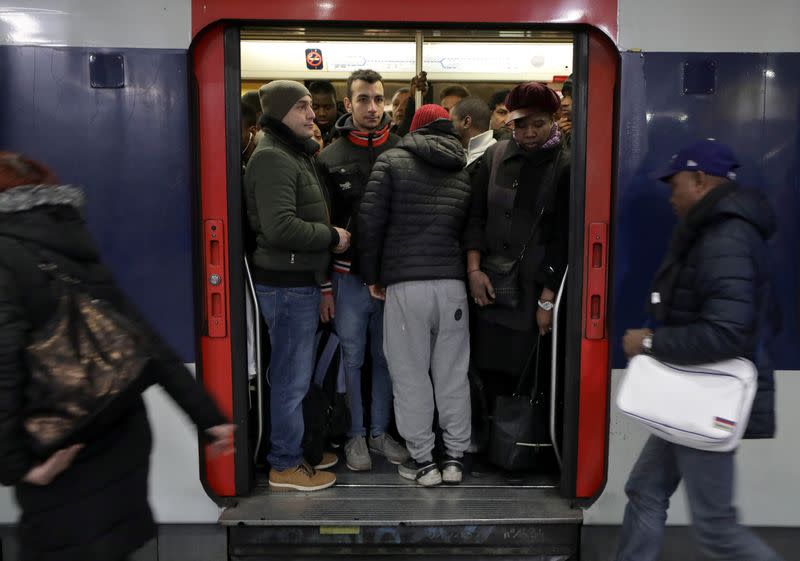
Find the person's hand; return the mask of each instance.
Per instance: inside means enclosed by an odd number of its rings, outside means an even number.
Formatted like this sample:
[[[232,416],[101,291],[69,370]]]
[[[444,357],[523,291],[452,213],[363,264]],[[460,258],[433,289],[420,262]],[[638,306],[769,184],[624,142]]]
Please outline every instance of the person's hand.
[[[83,444],[77,444],[66,448],[62,449],[54,453],[44,462],[30,469],[23,479],[24,482],[36,485],[42,486],[50,484],[56,477],[69,468],[75,457],[84,446]]]
[[[567,117],[561,117],[557,122],[557,126],[562,134],[567,134],[571,133],[572,124],[571,120]]]
[[[642,329],[635,329],[627,330],[622,341],[623,347],[626,357],[630,359],[639,354],[643,351],[642,343],[645,337],[652,335],[652,330],[644,328]]]
[[[386,288],[378,284],[373,284],[368,286],[369,292],[372,298],[384,301],[386,297]]]
[[[222,424],[210,428],[205,431],[211,439],[211,443],[206,446],[210,457],[213,458],[223,455],[228,455],[233,453],[235,449],[234,446],[233,435],[237,427],[233,424]]]
[[[339,236],[339,243],[333,250],[334,253],[340,254],[345,252],[349,249],[350,245],[351,236],[350,232],[342,228],[334,227],[337,232]]]
[[[536,321],[539,329],[540,335],[547,335],[552,329],[554,309],[547,311],[541,308],[537,303]],[[556,294],[551,290],[544,287],[539,298],[541,301],[554,302]]]
[[[484,272],[479,270],[475,270],[468,274],[470,293],[474,301],[478,306],[483,307],[491,304],[495,298],[495,291],[488,276]]]
[[[320,305],[320,321],[323,323],[327,323],[334,319],[335,313],[335,305],[333,295],[332,293],[327,292],[322,294]]]
[[[428,90],[427,75],[426,71],[422,71],[412,79],[410,85],[410,98],[414,98],[416,92],[419,91],[423,97],[424,97]]]

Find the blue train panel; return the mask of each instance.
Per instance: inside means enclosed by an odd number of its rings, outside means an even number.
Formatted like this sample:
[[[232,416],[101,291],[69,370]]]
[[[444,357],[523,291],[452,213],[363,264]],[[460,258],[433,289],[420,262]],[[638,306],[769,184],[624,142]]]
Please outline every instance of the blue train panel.
[[[800,238],[800,178],[800,54],[631,53],[623,53],[620,113],[618,185],[617,189],[614,267],[615,298],[613,322],[614,366],[618,368],[625,366],[620,340],[626,328],[642,326],[645,321],[650,282],[666,249],[675,219],[668,201],[668,187],[648,178],[648,174],[665,161],[681,146],[695,139],[713,137],[730,144],[739,156],[742,166],[738,173],[741,184],[764,189],[778,215],[778,234],[772,242],[777,290],[783,312],[782,328],[775,342],[775,366],[780,369],[800,370],[800,349],[797,345]],[[685,89],[706,88],[713,84],[714,93],[685,94]],[[704,75],[704,68],[714,70],[713,81]],[[688,80],[684,80],[686,63],[690,63]]]
[[[116,89],[92,88],[89,57],[99,49],[0,46],[0,138],[1,149],[23,152],[53,168],[63,182],[85,185],[88,197],[88,223],[104,257],[126,292],[187,363],[195,361],[191,223],[191,164],[187,53],[177,50],[124,49],[112,51],[124,55],[124,87]]]

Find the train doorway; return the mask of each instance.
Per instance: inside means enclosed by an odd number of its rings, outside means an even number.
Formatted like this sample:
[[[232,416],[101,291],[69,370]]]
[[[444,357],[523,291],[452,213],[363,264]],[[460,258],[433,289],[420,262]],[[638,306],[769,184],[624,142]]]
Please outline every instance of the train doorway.
[[[493,527],[512,525],[520,527],[518,550],[571,554],[581,516],[575,508],[601,492],[606,462],[608,347],[606,317],[613,124],[616,66],[597,34],[588,30],[389,29],[219,26],[216,31],[201,38],[194,51],[199,113],[200,219],[199,251],[204,261],[200,282],[205,323],[201,337],[203,381],[226,405],[240,428],[235,458],[204,463],[206,484],[216,495],[246,497],[222,515],[223,524],[230,525],[231,548],[239,547],[241,558],[254,558],[273,546],[293,548],[299,543],[284,543],[286,525],[298,529],[306,548],[348,542],[338,555],[351,555],[353,541],[366,540],[373,547],[381,534],[408,546],[432,539],[430,532],[446,536],[445,545],[472,548],[494,544]],[[404,86],[420,69],[427,70],[432,94],[456,83],[481,96],[533,79],[559,87],[564,76],[574,74],[574,109],[570,211],[569,271],[563,282],[552,356],[547,365],[552,467],[512,480],[500,474],[465,480],[458,491],[446,490],[441,502],[430,502],[423,489],[409,488],[388,465],[367,475],[339,470],[337,487],[325,496],[275,495],[266,491],[263,469],[258,467],[259,421],[265,414],[258,390],[264,393],[263,364],[254,378],[247,376],[247,297],[249,290],[242,223],[241,134],[239,95],[273,79],[326,80],[339,90],[351,71],[369,66],[383,75],[387,96]],[[546,551],[532,536],[546,526],[554,540]],[[479,520],[487,534],[472,539],[463,529]],[[404,530],[407,525],[425,527],[421,530]],[[208,136],[222,131],[223,139]],[[361,538],[320,537],[354,535]]]

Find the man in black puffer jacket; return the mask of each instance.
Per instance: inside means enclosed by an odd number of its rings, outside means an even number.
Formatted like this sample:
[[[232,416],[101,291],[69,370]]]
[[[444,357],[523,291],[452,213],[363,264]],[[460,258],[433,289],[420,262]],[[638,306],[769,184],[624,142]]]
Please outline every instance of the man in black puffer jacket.
[[[710,139],[693,144],[677,154],[667,168],[656,177],[671,184],[671,202],[681,220],[674,233],[668,254],[657,274],[651,298],[651,313],[660,325],[652,332],[646,329],[628,330],[622,343],[628,357],[645,352],[664,362],[685,365],[711,363],[743,356],[754,362],[758,369],[758,388],[745,438],[770,438],[774,436],[774,381],[767,346],[775,316],[773,304],[767,242],[775,230],[775,219],[768,204],[759,193],[741,188],[735,182],[736,157],[727,146]],[[720,559],[779,561],[779,556],[739,523],[732,503],[734,479],[734,452],[712,452],[685,447],[650,436],[625,486],[629,501],[626,509],[617,557],[618,561],[654,561],[658,558],[670,497],[682,479],[686,485],[695,532],[703,550]]]
[[[399,432],[406,441],[411,458],[399,466],[400,475],[426,486],[461,482],[461,459],[470,442],[471,414],[468,379],[469,349],[468,314],[464,256],[460,241],[468,210],[470,190],[464,151],[445,110],[438,105],[425,105],[416,112],[408,135],[394,148],[381,155],[376,162],[360,207],[358,243],[361,273],[374,297],[386,299],[384,321],[384,347],[393,387],[396,420]],[[434,435],[431,427],[437,406],[447,454],[440,469],[433,461]],[[381,285],[388,287],[384,295]]]

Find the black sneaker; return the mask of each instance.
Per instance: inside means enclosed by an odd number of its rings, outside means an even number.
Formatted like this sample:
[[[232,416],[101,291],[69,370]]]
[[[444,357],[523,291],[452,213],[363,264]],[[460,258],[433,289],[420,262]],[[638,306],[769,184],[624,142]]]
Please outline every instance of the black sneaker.
[[[432,461],[418,462],[410,458],[398,466],[398,473],[403,478],[415,481],[420,485],[426,487],[430,487],[438,485],[442,483],[442,475],[437,465]]]
[[[461,483],[463,474],[463,464],[461,458],[457,458],[447,455],[444,458],[440,465],[442,474],[442,479],[445,484],[456,485]]]

